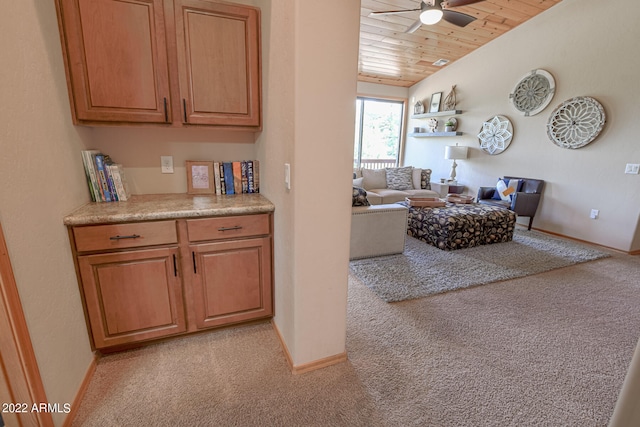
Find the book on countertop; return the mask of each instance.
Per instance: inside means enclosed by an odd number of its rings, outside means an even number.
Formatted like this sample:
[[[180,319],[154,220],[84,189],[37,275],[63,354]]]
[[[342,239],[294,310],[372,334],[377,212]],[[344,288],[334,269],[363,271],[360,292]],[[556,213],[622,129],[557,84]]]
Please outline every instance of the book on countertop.
[[[253,163],[253,167],[254,185],[254,193],[259,193],[260,188],[259,167],[259,161],[254,159]]]
[[[95,155],[95,160],[97,171],[98,176],[104,197],[104,201],[111,202],[112,200],[107,179],[107,174],[106,176],[105,170],[104,155],[100,153]]]
[[[253,161],[247,161],[247,193],[254,193],[254,176]]]
[[[81,152],[86,176],[92,202],[102,202],[102,198],[99,185],[98,186],[97,179],[94,161],[92,156],[99,152],[96,150],[83,150]]]
[[[220,163],[218,162],[214,162],[214,168],[213,166],[214,174],[214,182],[215,194],[217,195],[221,195],[221,186],[220,167]]]
[[[127,201],[130,197],[128,186],[124,173],[123,165],[117,164],[112,164],[108,166],[109,172],[113,180],[117,195],[118,201]]]
[[[224,178],[225,182],[226,194],[228,195],[235,194],[234,187],[234,183],[233,166],[231,162],[223,162]]]
[[[242,177],[241,181],[242,185],[242,193],[248,193],[248,184],[247,165],[248,161],[241,161],[241,173]]]
[[[233,172],[234,194],[242,194],[242,180],[241,163],[238,161],[233,161],[232,164]]]

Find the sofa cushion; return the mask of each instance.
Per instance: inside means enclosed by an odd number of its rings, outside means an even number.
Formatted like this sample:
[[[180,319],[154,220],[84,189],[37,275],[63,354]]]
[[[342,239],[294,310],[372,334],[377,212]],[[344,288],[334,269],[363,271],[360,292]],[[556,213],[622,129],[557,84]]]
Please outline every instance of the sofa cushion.
[[[422,189],[431,190],[430,177],[431,173],[431,169],[422,169],[421,172],[421,184],[420,188]]]
[[[420,168],[415,168],[414,166],[412,173],[412,184],[413,184],[412,188],[415,189],[421,189],[422,182],[422,169]]]
[[[381,188],[386,188],[387,185],[386,180],[386,173],[385,169],[362,169],[363,184],[363,188],[366,190]]]
[[[365,178],[360,177],[358,178],[354,178],[353,181],[353,185],[354,187],[358,187],[363,188],[363,179]]]
[[[375,192],[371,190],[367,191],[367,198],[368,202],[372,205],[377,205],[382,204],[382,196],[381,196]]]
[[[368,206],[371,204],[370,203],[367,199],[367,192],[363,188],[353,186],[352,206]]]
[[[410,167],[392,168],[386,168],[386,187],[390,189],[397,190],[407,190],[413,188],[413,177],[412,175],[413,167],[409,166]]]
[[[438,198],[441,196],[436,192],[431,190],[423,189],[415,189],[413,190],[407,190],[403,193],[407,193],[405,197],[434,197]]]

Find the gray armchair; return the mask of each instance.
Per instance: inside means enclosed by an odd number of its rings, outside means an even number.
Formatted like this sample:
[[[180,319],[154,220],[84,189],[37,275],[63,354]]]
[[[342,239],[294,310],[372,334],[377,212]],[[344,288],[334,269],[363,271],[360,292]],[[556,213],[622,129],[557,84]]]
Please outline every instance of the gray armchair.
[[[544,185],[544,180],[505,176],[504,180],[519,179],[523,180],[523,184],[520,191],[516,192],[510,202],[501,200],[497,200],[493,198],[496,191],[496,187],[480,187],[478,191],[477,198],[478,203],[504,207],[514,211],[519,216],[529,217],[528,229],[530,230],[538,205],[540,201]]]

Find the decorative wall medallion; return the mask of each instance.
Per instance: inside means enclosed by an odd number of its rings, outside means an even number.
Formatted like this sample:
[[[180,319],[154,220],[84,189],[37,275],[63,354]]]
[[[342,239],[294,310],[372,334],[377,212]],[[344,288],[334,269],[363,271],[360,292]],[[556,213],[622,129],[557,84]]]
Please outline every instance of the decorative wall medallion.
[[[497,115],[488,121],[483,123],[481,131],[478,135],[480,142],[480,148],[487,153],[491,155],[496,155],[501,153],[507,149],[511,142],[513,134],[513,129],[511,123],[507,117]]]
[[[551,141],[562,148],[575,149],[583,147],[593,141],[599,134],[603,128],[606,121],[605,113],[601,104],[593,98],[589,97],[577,97],[568,100],[559,105],[550,115],[547,125],[547,134]]]
[[[509,97],[514,107],[525,116],[532,116],[542,111],[551,101],[555,92],[555,81],[552,75],[546,71],[538,69],[534,70],[522,77],[520,81],[517,83]]]

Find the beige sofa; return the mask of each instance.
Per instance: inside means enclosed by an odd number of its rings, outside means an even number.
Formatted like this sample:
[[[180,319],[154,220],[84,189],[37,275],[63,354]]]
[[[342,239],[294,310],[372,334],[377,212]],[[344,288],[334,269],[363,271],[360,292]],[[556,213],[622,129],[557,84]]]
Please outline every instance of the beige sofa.
[[[367,199],[371,205],[390,204],[402,201],[407,197],[440,197],[439,193],[431,190],[430,185],[430,181],[431,169],[414,168],[410,167],[378,169],[360,169],[356,171],[353,186],[365,188],[367,195]],[[387,171],[395,177],[401,176],[400,181],[394,181],[387,178]],[[403,182],[402,177],[406,179]],[[408,174],[411,178],[407,178]]]

